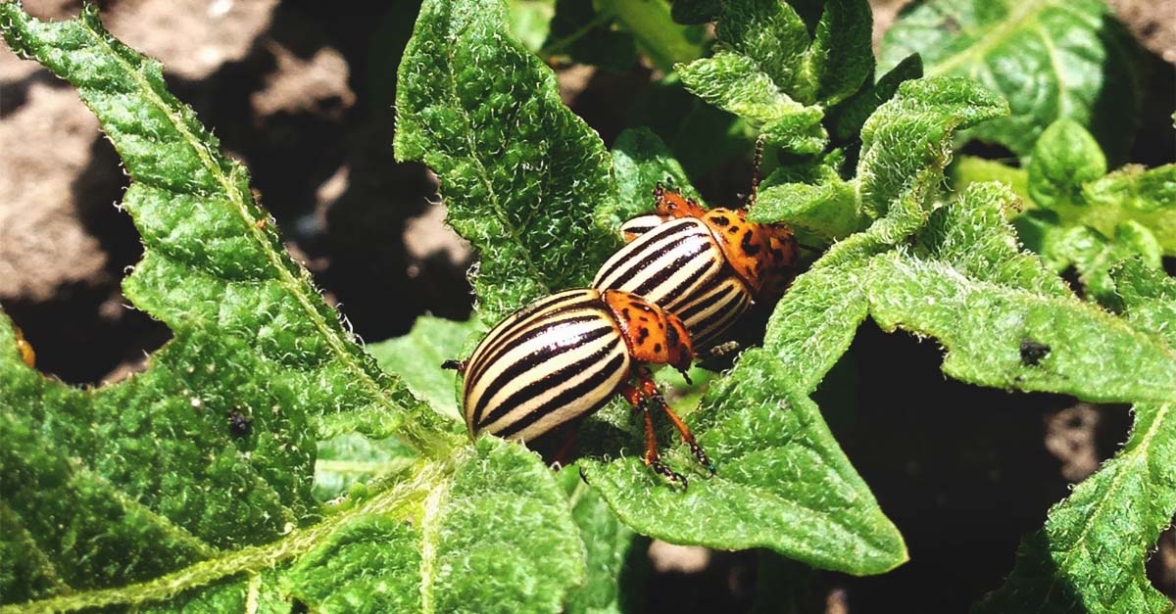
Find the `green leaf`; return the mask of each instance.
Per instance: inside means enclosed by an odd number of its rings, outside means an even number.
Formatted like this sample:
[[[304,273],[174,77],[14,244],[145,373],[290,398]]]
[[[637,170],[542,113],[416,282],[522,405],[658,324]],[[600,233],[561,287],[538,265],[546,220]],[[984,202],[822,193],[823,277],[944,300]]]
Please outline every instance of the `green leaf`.
[[[753,207],[751,219],[770,221],[792,221],[788,214],[799,213],[802,229],[834,239],[866,225],[870,215],[884,214],[865,232],[851,235],[831,248],[811,269],[797,278],[774,312],[765,337],[765,348],[790,368],[802,392],[812,392],[849,346],[868,309],[866,289],[870,271],[869,257],[890,249],[920,228],[938,201],[937,187],[949,155],[952,130],[1000,112],[1002,106],[988,93],[955,79],[934,79],[908,82],[901,87],[898,96],[881,106],[868,121],[863,136],[863,152],[854,184],[841,187],[838,179],[827,180],[813,189],[794,184],[765,188],[762,202]],[[837,210],[843,227],[827,222],[820,228],[819,208]],[[776,199],[793,194],[816,197],[793,205]]]
[[[584,555],[562,491],[553,475],[534,453],[496,438],[484,437],[477,442],[478,455],[457,468],[450,494],[431,491],[425,505],[422,523],[424,556],[435,553],[436,561],[422,569],[426,580],[422,589],[428,603],[430,590],[437,611],[461,611],[475,604],[481,612],[558,612],[567,590],[585,581]],[[434,512],[438,515],[434,522],[429,518]]]
[[[836,0],[821,7],[806,5],[802,6],[809,18],[817,14],[811,9],[820,8],[819,19],[814,25],[815,38],[810,37],[806,19],[793,6],[774,0],[734,0],[721,4],[716,33],[721,49],[712,57],[677,66],[683,81],[690,90],[708,102],[757,124],[770,143],[779,146],[786,152],[803,155],[819,153],[827,146],[827,135],[821,123],[824,111],[816,103],[835,105],[855,93],[872,73],[874,64],[870,46],[872,13],[865,0]]]
[[[1013,112],[1009,117],[990,121],[972,130],[972,136],[1006,146],[1021,157],[1028,157],[1042,131],[1058,118],[1067,117],[1090,129],[1112,161],[1122,162],[1126,157],[1139,117],[1140,87],[1135,45],[1101,0],[998,0],[984,3],[964,0],[930,0],[906,10],[884,36],[878,63],[886,71],[913,53],[921,54],[928,76],[949,75],[965,77],[1005,96]]]
[[[867,283],[871,315],[886,331],[901,327],[917,334],[935,337],[948,350],[942,367],[945,373],[962,381],[996,387],[1058,392],[1097,402],[1168,401],[1176,390],[1176,360],[1170,348],[1096,307],[1079,300],[1032,255],[1019,253],[1010,227],[1004,223],[1001,207],[1013,197],[1004,188],[976,185],[940,215],[957,219],[932,220],[914,252],[903,250],[874,257]],[[1028,341],[1049,347],[1045,360],[1024,365],[1019,348]],[[1107,369],[1106,364],[1131,364],[1131,370]]]
[[[993,179],[1005,182],[1022,196],[1024,213],[1014,222],[1026,245],[1038,252],[1053,270],[1062,271],[1073,265],[1079,272],[1087,294],[1105,302],[1112,293],[1109,269],[1122,259],[1137,256],[1158,270],[1164,255],[1176,255],[1176,164],[1147,170],[1132,165],[1105,176],[1105,159],[1087,132],[1071,120],[1058,120],[1042,137],[1027,170],[1014,169],[998,163],[967,158],[958,165],[954,173],[957,184],[965,186],[970,182]]]
[[[1029,210],[1037,208],[1028,191],[1028,174],[1025,169],[1012,167],[997,161],[969,155],[963,155],[955,159],[949,167],[949,177],[953,186],[962,190],[972,183],[999,181],[1009,187],[1020,197],[1025,208]]]
[[[1110,276],[1110,269],[1126,258],[1137,257],[1158,271],[1161,266],[1161,249],[1152,233],[1147,229],[1133,222],[1125,222],[1116,229],[1113,237],[1109,239],[1088,226],[1068,226],[1052,225],[1042,229],[1043,239],[1041,247],[1044,259],[1057,271],[1063,271],[1072,264],[1078,272],[1086,294],[1102,302],[1114,301],[1115,288]]]
[[[23,606],[20,611],[62,611],[111,606],[156,612],[233,611],[254,607],[262,611],[291,611],[291,597],[315,611],[428,612],[558,612],[570,589],[585,581],[584,556],[563,493],[553,475],[533,453],[497,438],[484,438],[444,460],[417,464],[403,481],[374,485],[370,492],[352,498],[322,522],[289,532],[271,543],[234,551],[221,551],[204,561],[147,582],[112,589],[81,591]]]
[[[352,432],[319,442],[315,465],[314,490],[316,500],[324,503],[339,504],[341,495],[347,494],[351,501],[364,498],[369,490],[368,484],[376,480],[385,481],[402,477],[402,473],[417,460],[412,451],[395,438],[372,440]]]
[[[952,154],[951,139],[954,131],[1007,113],[1007,106],[1000,98],[969,80],[958,78],[926,78],[902,83],[895,97],[881,106],[866,122],[861,131],[862,149],[857,168],[857,178],[864,209],[872,218],[884,215],[890,205],[928,168],[941,172]]]
[[[46,24],[30,19],[10,3],[0,7],[4,37],[16,52],[32,56],[78,88],[79,95],[96,115],[134,181],[123,201],[141,233],[146,249],[144,258],[124,284],[125,294],[140,308],[165,322],[177,335],[190,334],[203,351],[216,353],[215,345],[226,344],[228,353],[251,347],[255,355],[233,371],[267,383],[282,405],[297,404],[322,436],[357,429],[376,434],[389,434],[399,428],[407,410],[419,404],[395,379],[383,374],[361,350],[311,284],[308,274],[285,253],[276,230],[251,197],[245,170],[216,151],[217,140],[198,123],[192,111],[166,91],[160,67],[122,45],[104,32],[93,10],[87,10],[78,20]]]
[[[582,480],[576,466],[563,469],[557,478],[567,495],[586,555],[587,579],[585,584],[572,590],[563,610],[571,614],[587,613],[600,614],[642,611],[643,586],[648,569],[648,540],[637,535],[620,521],[600,495]]]
[[[815,30],[811,46],[805,52],[802,71],[807,75],[808,80],[817,84],[816,99],[826,106],[835,105],[858,91],[867,78],[873,74],[874,60],[872,45],[873,14],[869,3],[863,0],[830,0],[825,3],[823,12]]]
[[[1109,292],[1108,268],[1125,257],[1138,255],[1155,268],[1160,268],[1162,256],[1176,253],[1176,165],[1167,165],[1149,170],[1133,165],[1107,175],[1105,159],[1088,133],[1073,121],[1060,119],[1044,133],[1026,170],[1014,169],[998,163],[966,158],[952,172],[957,185],[964,186],[976,181],[999,180],[1011,186],[1022,197],[1024,214],[1014,221],[1026,245],[1038,252],[1054,271],[1062,271],[1073,264],[1079,271],[1088,294],[1100,296]]]
[[[1114,286],[1113,291],[1107,293],[1115,298],[1115,306],[1127,321],[1137,329],[1145,331],[1157,336],[1171,348],[1176,348],[1176,281],[1156,268],[1149,266],[1138,258],[1129,258],[1120,262],[1108,272]]]
[[[534,53],[539,53],[548,39],[556,9],[553,0],[511,0],[508,5],[509,10],[510,30],[513,34],[526,48]]]
[[[388,515],[368,514],[349,518],[283,575],[282,584],[283,591],[315,611],[384,612],[423,612],[421,605],[421,571],[424,567],[421,550],[422,532],[407,523]]]
[[[703,177],[714,172],[736,156],[745,157],[752,148],[756,136],[747,124],[737,117],[699,99],[684,88],[677,73],[672,73],[660,82],[653,83],[638,96],[630,113],[628,125],[637,129],[645,127],[657,134],[671,150],[674,156],[690,176]]]
[[[871,220],[885,215],[892,203],[919,203],[920,207],[930,210],[935,201],[933,189],[951,155],[951,141],[954,131],[1002,113],[1004,108],[1000,100],[986,91],[959,79],[927,79],[904,82],[896,96],[878,108],[867,121],[862,131],[862,151],[857,167],[857,177],[851,182],[844,182],[832,171],[804,179],[817,184],[778,183],[782,173],[775,173],[764,182],[765,186],[750,213],[750,219],[763,222],[783,221],[794,225],[807,234],[827,243],[864,229]]]
[[[1110,315],[1074,299],[1046,298],[1029,291],[1009,288],[999,284],[961,278],[959,272],[944,264],[912,261],[896,254],[877,259],[870,277],[870,312],[885,330],[903,329],[937,338],[948,350],[943,366],[944,373],[962,381],[995,387],[1057,392],[1099,402],[1123,402],[1139,399],[1160,400],[1172,398],[1176,383],[1176,362],[1169,349],[1134,331]],[[1050,347],[1049,357],[1039,365],[1021,365],[1017,349],[1026,339]],[[1108,363],[1134,365],[1131,371],[1106,369]]]
[[[1127,222],[1137,223],[1154,235],[1165,255],[1176,255],[1176,163],[1146,170],[1138,166],[1127,166],[1083,187],[1083,199],[1087,205],[1063,207],[1058,212],[1064,224],[1089,226],[1109,237],[1114,236],[1117,228]]]
[[[988,596],[975,611],[980,613],[1013,611],[1114,613],[1127,612],[1166,614],[1172,611],[1173,603],[1150,584],[1143,567],[1162,530],[1167,527],[1176,511],[1176,427],[1176,405],[1170,404],[1139,404],[1134,407],[1136,421],[1131,436],[1122,449],[1096,473],[1078,485],[1066,500],[1052,508],[1044,529],[1025,540],[1019,549],[1016,566],[1004,586]]]
[[[93,7],[86,8],[78,19],[49,24],[30,19],[13,3],[0,4],[0,28],[13,51],[34,58],[74,85],[119,153],[133,182],[123,202],[142,235],[146,255],[123,284],[128,299],[172,328],[174,339],[153,355],[148,370],[122,382],[88,390],[77,390],[26,367],[15,353],[13,332],[6,320],[0,324],[0,416],[7,453],[0,461],[0,508],[16,529],[4,546],[26,553],[12,578],[26,578],[17,586],[0,586],[5,600],[23,600],[145,581],[244,546],[267,543],[314,519],[319,511],[311,490],[317,438],[358,431],[378,436],[401,435],[421,452],[434,453],[452,443],[437,434],[438,422],[427,413],[409,417],[423,407],[398,380],[382,372],[360,348],[310,282],[309,275],[288,256],[271,221],[253,200],[244,168],[217,152],[218,143],[165,88],[161,67],[122,45],[103,30]]]
[[[471,343],[487,330],[476,315],[466,322],[457,322],[427,315],[417,318],[411,331],[403,336],[367,346],[368,350],[383,369],[398,374],[410,390],[439,413],[454,420],[464,426],[464,419],[458,405],[460,387],[455,372],[441,369],[441,364],[447,360],[466,358],[472,351]]]
[[[793,7],[778,0],[729,0],[721,4],[722,10],[716,24],[716,36],[725,47],[736,54],[747,57],[783,93],[803,104],[810,104],[816,101],[817,86],[803,72],[806,53],[811,41],[806,25]]]
[[[764,349],[776,357],[780,365],[785,365],[797,388],[807,394],[814,391],[827,373],[847,350],[868,310],[865,282],[869,267],[869,258],[893,247],[895,243],[910,235],[923,223],[923,188],[911,190],[891,208],[888,216],[877,221],[865,232],[856,234],[834,245],[809,270],[798,276],[776,307],[769,321],[764,341]]]
[[[800,183],[789,183],[771,186],[760,190],[748,217],[753,221],[784,221],[795,230],[807,236],[812,236],[827,244],[856,232],[867,225],[868,221],[862,214],[855,184],[835,179],[816,185]]]
[[[634,217],[652,212],[655,204],[652,195],[654,188],[659,184],[672,183],[673,187],[702,202],[697,193],[691,185],[684,170],[663,142],[648,128],[627,129],[619,135],[612,151],[614,173],[620,196],[615,202],[603,202],[596,205],[595,216],[598,225],[619,236],[621,224]]]
[[[954,202],[935,211],[919,234],[915,254],[926,259],[945,263],[969,278],[984,282],[995,283],[1053,298],[1073,298],[1065,282],[1045,268],[1037,257],[1022,252],[1011,227],[1005,220],[1015,212],[1016,196],[1003,185],[997,183],[971,184]]]
[[[616,189],[609,176],[609,156],[596,133],[561,103],[554,75],[544,63],[506,35],[506,14],[501,0],[471,0],[460,3],[426,0],[399,70],[395,148],[399,160],[423,160],[440,176],[450,224],[481,251],[481,262],[474,283],[485,320],[494,321],[536,298],[564,288],[588,285],[597,267],[619,241],[594,224],[587,203],[616,200]]]
[[[730,112],[762,125],[761,129],[770,144],[776,145],[787,151],[799,154],[814,154],[824,150],[826,135],[820,123],[823,115],[819,107],[803,105],[791,99],[774,85],[769,75],[761,71],[751,57],[728,52],[718,52],[712,57],[699,60],[679,68],[680,75],[687,88],[702,99]]]
[[[383,515],[369,512],[373,505],[355,511],[286,573],[282,584],[313,611],[341,609],[377,612],[458,612],[557,612],[568,590],[583,582],[585,573],[581,546],[561,491],[553,476],[534,454],[497,438],[482,438],[477,442],[476,453],[459,462],[452,474],[441,481],[422,480],[409,501],[391,505]]]
[[[735,370],[727,377],[712,383],[705,400],[703,414],[694,422],[698,440],[717,465],[714,477],[692,479],[687,490],[670,488],[632,456],[610,463],[582,460],[585,476],[626,524],[639,533],[675,543],[698,544],[721,549],[766,547],[816,567],[860,575],[882,573],[906,561],[907,553],[900,534],[880,510],[868,488],[849,464],[822,420],[816,406],[792,384],[792,376],[780,370],[775,359],[760,349],[744,352]],[[688,451],[679,445],[666,457],[676,467],[688,467],[692,461]]]
[[[1107,172],[1106,159],[1094,138],[1078,123],[1065,117],[1056,121],[1042,133],[1034,148],[1028,168],[1028,191],[1036,204],[1054,210],[1066,204],[1084,204],[1081,191],[1083,184],[1101,178]]]

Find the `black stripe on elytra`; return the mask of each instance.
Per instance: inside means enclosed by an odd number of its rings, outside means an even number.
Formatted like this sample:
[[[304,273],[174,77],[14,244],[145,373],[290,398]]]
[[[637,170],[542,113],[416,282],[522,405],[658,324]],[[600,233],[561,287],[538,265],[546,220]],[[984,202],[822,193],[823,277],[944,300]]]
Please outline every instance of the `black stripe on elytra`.
[[[722,283],[721,273],[724,267],[720,266],[714,267],[715,263],[710,257],[696,259],[700,264],[697,270],[691,271],[683,277],[682,281],[676,286],[658,296],[651,299],[665,310],[677,314],[683,304],[690,304],[694,301],[687,303],[687,299],[712,292]]]
[[[712,337],[726,329],[745,311],[747,306],[744,295],[740,291],[726,295],[727,299],[722,306],[712,312],[710,316],[695,323],[690,328],[693,340],[700,346],[705,344]],[[743,306],[738,305],[744,302]]]
[[[654,219],[639,224],[635,222],[636,218],[622,225],[621,232],[632,234],[639,236],[648,232],[665,222],[654,215]]]
[[[709,312],[711,315],[689,325],[692,336],[699,334],[705,330],[704,324],[711,321],[722,321],[726,319],[733,319],[742,314],[747,305],[740,307],[738,303],[747,303],[746,297],[740,285],[736,283],[716,285],[713,292],[703,298],[676,312],[683,321],[689,323],[693,320]]]
[[[678,235],[684,227],[693,229],[693,223],[683,220],[677,220],[660,225],[624,248],[616,254],[625,256],[616,258],[607,264],[607,268],[601,270],[595,278],[601,282],[611,277],[623,268],[627,267],[616,281],[610,284],[608,288],[619,288],[639,272],[648,267],[650,263],[662,257],[665,252],[673,248],[676,243],[682,239]]]
[[[695,269],[705,269],[711,264],[710,249],[709,243],[694,242],[695,249],[689,252],[681,254],[669,262],[660,262],[656,264],[659,270],[632,290],[633,293],[643,297],[650,297],[655,289],[660,287],[672,276],[693,263],[701,262],[701,266],[696,266]],[[687,275],[685,283],[680,283],[670,292],[659,293],[659,296],[649,299],[662,306],[669,303],[688,286],[701,271],[696,270]],[[662,256],[661,261],[670,260]],[[703,259],[698,257],[704,255]]]
[[[590,374],[584,381],[568,390],[577,391],[575,396],[565,397],[567,391],[542,404],[535,410],[539,413],[545,414],[555,410],[577,398],[586,394],[601,384],[602,369],[598,366],[594,372],[592,368],[611,352],[618,354],[604,366],[614,370],[620,366],[616,361],[624,361],[624,353],[617,353],[622,339],[616,337],[591,354],[574,362],[567,364],[539,377],[533,377],[531,381],[502,401],[480,421],[475,420],[474,425],[489,425],[500,419],[514,409],[527,403],[559,383],[573,376],[583,373]],[[484,406],[507,382],[503,381],[497,383],[482,398],[480,405]],[[604,371],[603,375],[607,376],[608,371]]]
[[[732,284],[716,284],[712,291],[708,294],[684,307],[679,309],[674,312],[684,321],[708,310],[715,306],[721,302],[734,291],[738,294],[739,286]]]
[[[497,434],[505,438],[521,431],[550,413],[555,408],[559,408],[589,393],[603,381],[593,381],[598,379],[595,374],[580,384],[564,391],[543,405],[535,409],[509,425]],[[623,354],[618,354],[598,371],[608,374],[620,368],[625,358]],[[606,394],[600,396],[597,402],[588,407],[581,415],[587,415],[597,410],[607,402],[611,395]],[[573,419],[579,416],[573,416],[568,419]]]
[[[522,377],[529,371],[535,369],[552,358],[553,347],[547,342],[529,354],[522,357],[507,367],[493,379],[487,382],[484,393],[477,399],[473,408],[473,417],[472,424],[477,425],[483,423],[482,415],[488,402],[502,388],[518,377]],[[590,343],[616,331],[613,327],[602,322],[599,327],[582,331],[576,335],[575,339],[567,339],[577,344]],[[549,326],[544,326],[528,334],[524,343],[533,339],[538,335],[548,332]],[[478,383],[487,367],[483,366],[479,371],[477,378],[468,380],[471,390],[473,385]],[[506,352],[493,358],[498,361]],[[599,321],[599,318],[594,317],[589,319]],[[487,365],[493,361],[487,361]]]
[[[491,346],[478,354],[476,363],[468,364],[464,382],[474,382],[481,378],[488,366],[501,358],[509,349],[526,343],[545,333],[553,326],[582,324],[597,321],[601,321],[602,317],[600,313],[592,312],[581,315],[572,314],[562,319],[543,320],[541,324],[531,322],[516,331],[512,330],[503,331],[502,336],[492,342]],[[566,310],[561,309],[551,314],[558,315]],[[606,330],[611,330],[611,326],[601,326]]]
[[[510,336],[517,333],[518,328],[524,329],[534,324],[525,322],[535,318],[542,318],[565,312],[570,309],[583,308],[588,309],[600,307],[599,298],[592,295],[596,292],[590,290],[578,290],[561,292],[541,300],[509,316],[501,324],[490,331],[487,335],[486,340],[495,339],[482,351],[485,353],[493,351],[504,343],[510,342]]]

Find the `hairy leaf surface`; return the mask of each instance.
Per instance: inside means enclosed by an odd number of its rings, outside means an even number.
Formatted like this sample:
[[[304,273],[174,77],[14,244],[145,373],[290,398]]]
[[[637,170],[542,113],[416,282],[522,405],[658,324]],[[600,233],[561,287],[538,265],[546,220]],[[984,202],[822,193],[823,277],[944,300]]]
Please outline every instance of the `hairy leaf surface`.
[[[12,3],[0,4],[0,28],[13,51],[34,58],[75,86],[113,143],[133,181],[122,202],[142,234],[146,255],[124,283],[125,294],[135,305],[168,324],[175,338],[153,356],[147,371],[122,382],[82,391],[39,375],[8,350],[15,347],[9,324],[1,324],[0,398],[6,440],[13,444],[0,466],[4,512],[19,530],[4,536],[29,556],[21,557],[23,580],[0,591],[9,602],[143,581],[239,547],[269,542],[314,519],[316,507],[311,488],[317,438],[358,431],[378,436],[403,435],[421,450],[436,451],[431,412],[406,420],[421,405],[397,379],[382,372],[362,350],[310,282],[309,275],[287,255],[272,222],[253,200],[244,168],[219,153],[217,140],[166,90],[160,66],[120,44],[103,30],[93,7],[76,20],[50,24],[31,19]]]
[[[1003,586],[989,596],[976,608],[977,613],[1023,611],[1059,613],[1081,611],[1096,614],[1126,612],[1169,614],[1174,604],[1149,583],[1143,566],[1163,529],[1167,527],[1176,511],[1176,419],[1176,404],[1136,404],[1134,430],[1124,447],[1096,473],[1077,486],[1068,498],[1051,509],[1044,529],[1024,540],[1018,552],[1016,567]]]
[[[660,138],[647,128],[637,128],[624,131],[617,139],[612,152],[614,173],[618,186],[620,197],[615,203],[598,203],[594,214],[599,225],[620,236],[620,226],[633,217],[652,212],[654,208],[653,190],[659,184],[667,185],[698,201],[702,202],[687,178],[686,173]]]
[[[609,176],[609,157],[598,135],[561,103],[553,72],[542,61],[505,34],[507,18],[502,0],[483,0],[458,3],[430,0],[425,1],[399,71],[395,148],[399,160],[422,160],[439,175],[451,225],[481,251],[481,262],[474,280],[482,313],[491,322],[541,296],[569,287],[586,286],[617,241],[592,223],[591,204],[616,199],[616,188]]]
[[[648,540],[636,534],[620,521],[597,491],[586,484],[580,476],[578,466],[563,468],[557,479],[567,494],[572,511],[586,554],[587,580],[583,585],[572,590],[565,606],[565,611],[572,614],[601,614],[643,611],[644,584],[648,566]]]
[[[780,370],[768,353],[755,349],[745,352],[734,372],[712,384],[694,426],[699,441],[716,465],[716,475],[706,478],[699,468],[689,473],[689,487],[684,490],[667,487],[663,479],[649,471],[636,457],[626,457],[616,462],[582,461],[586,479],[606,500],[626,524],[643,534],[677,543],[693,543],[721,549],[767,547],[814,566],[857,574],[881,573],[902,563],[908,558],[901,536],[879,508],[867,486],[855,472],[828,431],[814,403],[794,387],[791,376]],[[687,450],[678,445],[668,457],[673,465],[684,469],[697,466]]]
[[[871,315],[886,330],[902,327],[917,334],[933,336],[948,349],[942,370],[954,378],[983,385],[1067,393],[1092,401],[1125,402],[1141,401],[1166,402],[1176,395],[1176,361],[1169,346],[1132,328],[1126,322],[1073,296],[1062,281],[1046,269],[1034,255],[1022,254],[1000,210],[1013,197],[1004,188],[980,184],[972,186],[964,197],[937,215],[957,218],[932,221],[914,252],[905,250],[875,257],[868,283]],[[1046,347],[1046,356],[1026,364],[1020,349],[1026,342]],[[1129,370],[1107,369],[1105,364],[1132,364]]]
[[[969,80],[958,78],[929,78],[902,82],[895,97],[881,106],[864,124],[861,134],[862,148],[856,171],[863,208],[870,217],[879,217],[929,168],[941,172],[952,154],[951,139],[953,132],[1008,113],[1007,105],[999,97]]]
[[[762,71],[751,57],[729,52],[718,52],[713,57],[701,59],[680,68],[680,75],[687,88],[704,100],[721,108],[758,124],[768,143],[797,154],[815,154],[823,150],[827,139],[820,122],[823,117],[821,109],[815,106],[806,106],[793,100],[777,88],[768,74]]]

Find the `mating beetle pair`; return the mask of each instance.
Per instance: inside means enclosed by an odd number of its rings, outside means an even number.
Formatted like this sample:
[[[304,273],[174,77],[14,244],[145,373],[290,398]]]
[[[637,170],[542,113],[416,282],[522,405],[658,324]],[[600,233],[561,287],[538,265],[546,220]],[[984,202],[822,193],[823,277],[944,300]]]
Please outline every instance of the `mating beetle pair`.
[[[601,267],[590,288],[565,291],[546,297],[504,319],[481,341],[467,362],[449,361],[445,366],[463,373],[463,403],[467,425],[474,436],[483,432],[525,442],[593,413],[618,392],[644,415],[646,439],[645,464],[659,474],[685,485],[686,479],[660,462],[649,404],[662,408],[700,462],[713,472],[713,466],[684,423],[662,398],[645,364],[668,364],[685,374],[698,348],[712,342],[757,300],[777,299],[791,278],[798,251],[792,232],[782,225],[750,223],[742,210],[703,209],[698,203],[660,185],[654,191],[657,213],[632,219],[621,227],[628,242]]]

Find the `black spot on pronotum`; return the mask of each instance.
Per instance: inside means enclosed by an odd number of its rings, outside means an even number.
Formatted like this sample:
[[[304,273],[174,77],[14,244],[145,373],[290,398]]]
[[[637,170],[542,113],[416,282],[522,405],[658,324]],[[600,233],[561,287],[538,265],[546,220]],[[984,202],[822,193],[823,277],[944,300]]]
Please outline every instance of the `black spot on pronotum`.
[[[743,252],[750,256],[754,256],[761,250],[761,246],[753,242],[753,231],[749,228],[744,234],[741,240],[741,248]]]
[[[663,348],[662,344],[657,342],[654,346],[654,352],[657,353],[661,353]]]
[[[640,327],[637,332],[636,341],[637,345],[643,345],[648,338],[650,334],[648,328],[644,327]]]
[[[1036,366],[1048,355],[1051,349],[1049,345],[1040,342],[1029,338],[1024,338],[1019,345],[1021,363],[1025,366]]]
[[[681,341],[678,332],[676,328],[670,325],[666,333],[667,342],[671,348],[676,348],[680,345]]]
[[[722,227],[726,227],[730,222],[729,218],[721,215],[717,215],[710,218],[713,223],[717,226]]]
[[[251,422],[243,412],[236,408],[228,413],[227,420],[230,431],[234,436],[241,437],[248,437],[251,431]]]

